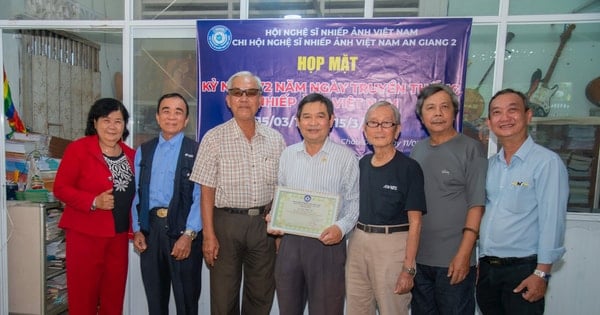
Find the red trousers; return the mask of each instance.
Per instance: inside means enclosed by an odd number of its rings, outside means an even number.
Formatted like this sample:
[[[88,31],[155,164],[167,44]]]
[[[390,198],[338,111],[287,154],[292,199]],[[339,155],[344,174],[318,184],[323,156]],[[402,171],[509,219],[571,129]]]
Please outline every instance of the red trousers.
[[[69,313],[79,315],[97,314],[104,315],[122,315],[127,274],[128,260],[128,233],[118,233],[113,237],[97,237],[84,234],[71,230],[67,230],[66,235],[67,290],[68,294]]]

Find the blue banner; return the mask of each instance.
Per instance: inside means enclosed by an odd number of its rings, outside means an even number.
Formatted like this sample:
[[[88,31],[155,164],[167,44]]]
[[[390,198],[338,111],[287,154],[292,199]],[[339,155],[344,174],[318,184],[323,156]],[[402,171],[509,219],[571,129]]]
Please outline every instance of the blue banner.
[[[211,128],[231,118],[231,114],[225,103],[227,78],[238,71],[247,70],[259,76],[263,82],[263,95],[257,121],[281,131],[288,145],[302,140],[295,119],[297,104],[307,94],[316,92],[328,96],[334,103],[335,123],[330,137],[337,142],[346,144],[361,156],[369,151],[362,130],[366,109],[376,101],[387,100],[400,109],[402,132],[396,148],[407,154],[417,141],[427,135],[415,113],[416,98],[421,88],[432,83],[444,83],[451,86],[461,99],[464,91],[467,56],[472,20],[465,18],[449,18],[431,19],[413,18],[408,19],[308,19],[286,20],[203,20],[197,22],[199,91],[198,102],[198,139]],[[457,120],[457,130],[461,127],[462,107]]]

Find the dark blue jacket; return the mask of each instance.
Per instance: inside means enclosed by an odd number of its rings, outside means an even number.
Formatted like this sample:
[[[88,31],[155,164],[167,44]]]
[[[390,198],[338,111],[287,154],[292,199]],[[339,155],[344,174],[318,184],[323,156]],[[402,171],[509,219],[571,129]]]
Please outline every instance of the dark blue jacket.
[[[198,143],[188,137],[184,137],[179,154],[173,186],[173,196],[168,207],[169,209],[167,218],[168,222],[168,235],[174,238],[178,238],[186,229],[187,218],[193,201],[194,182],[189,179],[191,174],[198,148]],[[137,205],[138,215],[140,223],[140,228],[142,231],[149,232],[149,187],[151,178],[152,164],[155,150],[158,143],[158,137],[141,144],[142,158],[140,162],[139,187],[138,186],[139,202]]]

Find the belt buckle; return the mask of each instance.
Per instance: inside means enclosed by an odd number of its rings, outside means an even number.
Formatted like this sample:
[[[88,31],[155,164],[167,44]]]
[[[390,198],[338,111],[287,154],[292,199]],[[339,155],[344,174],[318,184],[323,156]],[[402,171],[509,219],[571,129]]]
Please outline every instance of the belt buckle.
[[[502,265],[502,260],[499,258],[490,258],[488,261],[489,264],[492,265]]]
[[[159,208],[161,209],[157,209],[156,213],[159,218],[163,218],[167,217],[168,211],[168,209],[166,208]]]
[[[252,208],[248,209],[248,215],[251,216],[256,216],[260,214],[260,209],[256,208]]]

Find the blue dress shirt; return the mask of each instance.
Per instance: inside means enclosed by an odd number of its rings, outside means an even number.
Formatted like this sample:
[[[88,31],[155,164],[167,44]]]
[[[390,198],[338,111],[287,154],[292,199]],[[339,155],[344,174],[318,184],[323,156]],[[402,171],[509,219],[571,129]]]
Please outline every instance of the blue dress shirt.
[[[151,182],[149,188],[149,209],[156,207],[165,207],[169,205],[173,194],[173,187],[178,158],[183,140],[184,134],[181,132],[169,140],[165,140],[161,132],[159,136],[159,140],[153,157]],[[200,185],[195,182],[193,194],[193,202],[191,206],[191,210],[188,216],[186,224],[186,229],[190,229],[197,232],[201,230],[200,201]],[[138,215],[136,206],[139,200],[139,194],[136,192],[132,205],[132,228],[134,233],[140,230],[138,219]],[[142,158],[141,146],[136,151],[134,163],[136,187],[139,187],[140,162]]]
[[[561,158],[555,153],[537,144],[529,136],[512,158],[508,166],[504,157],[504,149],[489,159],[486,187],[486,206],[480,229],[480,256],[517,257],[524,257],[537,254],[538,263],[551,264],[560,259],[565,252],[564,239],[567,206],[569,191],[567,170]]]

